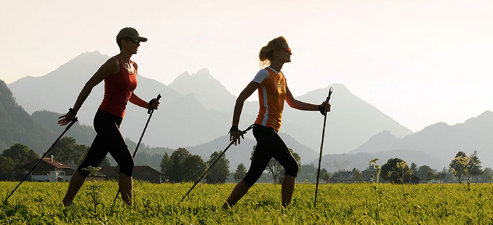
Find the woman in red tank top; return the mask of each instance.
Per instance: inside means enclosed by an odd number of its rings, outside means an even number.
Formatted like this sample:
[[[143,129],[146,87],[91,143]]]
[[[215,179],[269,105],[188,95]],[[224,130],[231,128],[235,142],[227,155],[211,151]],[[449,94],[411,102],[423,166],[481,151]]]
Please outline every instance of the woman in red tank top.
[[[58,123],[63,126],[67,124],[74,119],[79,109],[94,87],[104,80],[105,85],[104,98],[94,118],[94,127],[97,134],[83,161],[76,170],[71,178],[67,192],[62,202],[66,206],[70,205],[73,199],[84,182],[89,173],[86,168],[90,166],[97,167],[109,152],[120,166],[119,183],[122,198],[126,204],[132,205],[132,174],[134,165],[132,156],[120,132],[119,127],[124,115],[126,106],[128,101],[147,109],[157,109],[159,101],[153,98],[150,102],[146,102],[133,93],[137,86],[137,82],[136,78],[138,67],[136,63],[130,60],[132,55],[136,54],[141,42],[147,41],[147,38],[141,37],[135,28],[127,27],[120,30],[117,36],[116,40],[120,50],[119,54],[107,60],[89,80],[81,91],[73,107],[69,109],[68,113],[60,117]]]

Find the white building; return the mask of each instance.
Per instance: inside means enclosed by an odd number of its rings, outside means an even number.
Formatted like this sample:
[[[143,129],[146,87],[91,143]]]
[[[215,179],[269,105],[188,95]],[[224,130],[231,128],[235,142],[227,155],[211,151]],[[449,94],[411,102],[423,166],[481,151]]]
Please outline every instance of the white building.
[[[54,160],[53,157],[49,158],[44,158],[36,167],[33,171],[31,175],[31,181],[45,181],[50,182],[65,181],[69,181],[75,170],[68,166],[58,161]],[[29,163],[25,165],[25,168],[31,168],[38,160]]]

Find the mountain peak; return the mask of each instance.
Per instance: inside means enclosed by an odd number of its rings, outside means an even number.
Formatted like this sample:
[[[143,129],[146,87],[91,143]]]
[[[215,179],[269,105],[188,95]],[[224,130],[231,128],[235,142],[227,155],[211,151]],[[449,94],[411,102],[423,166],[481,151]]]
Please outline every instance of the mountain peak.
[[[196,74],[193,75],[200,76],[210,76],[212,77],[208,68],[203,68],[199,70],[198,70]]]

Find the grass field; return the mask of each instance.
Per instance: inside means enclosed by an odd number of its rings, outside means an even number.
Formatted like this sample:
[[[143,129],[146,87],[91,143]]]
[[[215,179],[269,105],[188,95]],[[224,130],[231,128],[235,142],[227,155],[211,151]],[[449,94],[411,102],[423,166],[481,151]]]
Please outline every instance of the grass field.
[[[369,184],[322,184],[319,189],[317,208],[313,207],[315,184],[297,184],[293,198],[293,204],[287,208],[281,207],[281,186],[272,184],[256,184],[233,209],[225,210],[220,208],[235,184],[210,185],[202,184],[197,186],[191,193],[189,198],[178,204],[181,198],[192,185],[191,183],[175,184],[155,184],[134,182],[134,205],[131,209],[123,205],[120,198],[112,212],[110,207],[117,190],[117,183],[109,181],[86,182],[70,207],[64,208],[60,203],[67,188],[68,183],[50,183],[24,182],[7,203],[0,206],[0,224],[7,224],[127,224],[340,224],[493,224],[493,184],[472,184],[469,192],[464,185],[454,184],[427,184],[413,185]],[[0,182],[0,193],[2,202],[10,190],[16,186],[17,182]]]

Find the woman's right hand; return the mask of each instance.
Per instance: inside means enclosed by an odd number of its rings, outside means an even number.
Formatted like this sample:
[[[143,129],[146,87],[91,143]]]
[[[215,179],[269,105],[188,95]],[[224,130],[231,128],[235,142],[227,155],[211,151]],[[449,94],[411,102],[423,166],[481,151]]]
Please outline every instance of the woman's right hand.
[[[230,130],[229,132],[230,134],[230,141],[232,141],[234,145],[240,144],[240,137],[243,138],[244,138],[243,134],[242,133],[237,127],[233,126]]]
[[[75,115],[70,112],[66,113],[66,114],[59,117],[58,123],[60,126],[64,126],[71,122],[75,117]]]

